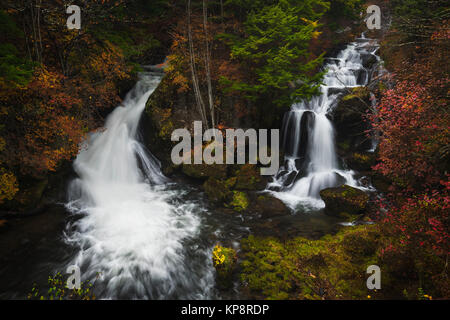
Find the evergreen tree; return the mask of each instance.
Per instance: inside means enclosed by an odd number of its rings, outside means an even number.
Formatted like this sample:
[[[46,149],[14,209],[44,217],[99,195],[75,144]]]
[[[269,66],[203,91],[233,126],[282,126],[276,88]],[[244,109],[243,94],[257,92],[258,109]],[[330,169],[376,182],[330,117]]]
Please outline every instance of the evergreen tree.
[[[231,59],[238,59],[248,70],[249,80],[245,82],[231,81],[223,78],[223,83],[229,86],[229,90],[235,90],[244,92],[247,98],[254,101],[258,98],[269,99],[279,106],[285,106],[301,99],[309,97],[317,92],[323,74],[315,71],[322,62],[322,56],[312,57],[308,49],[311,40],[320,36],[318,19],[324,14],[329,7],[329,3],[321,0],[309,0],[305,1],[293,0],[281,0],[277,1],[261,0],[255,2],[263,7],[254,7],[249,1],[231,0],[232,4],[236,5],[242,2],[242,6],[249,11],[244,26],[244,37],[227,35],[231,45]]]

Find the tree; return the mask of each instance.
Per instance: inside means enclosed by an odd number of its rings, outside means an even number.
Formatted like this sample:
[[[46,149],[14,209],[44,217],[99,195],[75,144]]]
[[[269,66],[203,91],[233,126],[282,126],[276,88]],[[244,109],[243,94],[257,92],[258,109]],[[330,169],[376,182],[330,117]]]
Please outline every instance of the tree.
[[[259,98],[268,99],[278,105],[289,105],[298,100],[309,97],[317,93],[323,74],[316,69],[322,64],[322,56],[314,58],[308,50],[311,39],[317,38],[321,33],[317,30],[320,26],[317,21],[326,11],[330,7],[327,2],[318,0],[300,1],[277,1],[272,4],[266,5],[259,9],[252,7],[244,24],[244,36],[238,35],[222,35],[223,39],[231,44],[231,58],[240,61],[249,72],[249,77],[244,81],[233,81],[223,78],[223,83],[228,84],[230,90],[243,91],[248,99],[254,101]]]

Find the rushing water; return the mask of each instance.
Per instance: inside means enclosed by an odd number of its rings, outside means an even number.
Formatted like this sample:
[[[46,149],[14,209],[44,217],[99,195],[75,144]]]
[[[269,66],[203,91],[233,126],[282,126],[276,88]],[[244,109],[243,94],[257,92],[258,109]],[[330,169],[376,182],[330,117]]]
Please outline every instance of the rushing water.
[[[122,106],[117,107],[107,118],[104,130],[92,134],[86,142],[74,163],[74,168],[79,177],[72,182],[69,188],[69,202],[67,206],[70,211],[83,216],[69,226],[66,241],[79,247],[79,252],[72,263],[81,267],[85,279],[93,280],[99,278],[101,291],[99,295],[104,298],[209,298],[214,282],[210,259],[209,250],[199,251],[196,255],[203,255],[204,266],[193,266],[188,263],[186,257],[188,253],[183,244],[198,235],[200,220],[195,211],[199,210],[193,202],[177,203],[181,192],[171,188],[167,180],[161,172],[158,161],[136,139],[139,120],[149,97],[160,82],[162,74],[152,72],[143,74],[133,90],[126,97]]]
[[[334,58],[329,58],[325,68],[327,70],[320,88],[320,94],[307,101],[294,104],[285,116],[282,130],[283,134],[283,145],[285,152],[285,162],[273,180],[268,186],[269,191],[292,208],[297,208],[301,206],[314,209],[323,208],[324,204],[320,197],[320,191],[326,188],[335,187],[344,183],[356,187],[361,188],[352,170],[345,170],[337,157],[335,149],[335,135],[332,123],[329,117],[344,92],[348,92],[348,89],[367,85],[372,76],[371,71],[366,69],[363,64],[363,58],[370,56],[375,56],[378,46],[374,40],[366,39],[363,34],[356,42],[351,43]]]

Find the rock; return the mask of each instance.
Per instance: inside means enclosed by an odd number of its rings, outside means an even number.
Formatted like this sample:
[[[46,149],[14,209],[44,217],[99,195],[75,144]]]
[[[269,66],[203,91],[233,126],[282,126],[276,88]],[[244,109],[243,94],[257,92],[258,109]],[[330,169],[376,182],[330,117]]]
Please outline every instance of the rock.
[[[283,181],[283,185],[286,187],[291,185],[296,180],[298,173],[297,171],[291,171],[287,176],[285,180]]]
[[[370,93],[365,87],[354,88],[351,94],[344,96],[335,109],[333,113],[333,120],[337,134],[337,144],[339,149],[344,152],[353,151],[363,151],[371,148],[371,141],[366,136],[365,131],[369,129],[367,124],[363,118],[370,104]]]
[[[161,168],[161,170],[164,175],[169,177],[172,176],[177,168],[177,166],[173,165],[167,165],[169,166],[165,166]]]
[[[216,245],[212,253],[212,258],[214,267],[216,271],[216,275],[217,283],[220,287],[225,288],[229,288],[233,282],[231,278],[234,269],[237,261],[237,255],[235,250],[231,248],[223,247],[220,245]]]
[[[244,164],[236,173],[236,183],[234,187],[237,190],[251,190],[253,191],[258,190],[262,190],[265,188],[266,182],[261,178],[260,171],[255,165],[249,164]]]
[[[209,178],[203,185],[206,194],[209,200],[214,203],[223,205],[223,204],[231,201],[233,197],[233,193],[230,191],[230,187],[223,180],[219,180],[214,178]]]
[[[227,169],[226,165],[219,164],[215,164],[209,165],[204,163],[202,164],[182,164],[182,172],[189,177],[198,179],[207,180],[208,178],[225,179],[227,175]]]
[[[226,207],[231,208],[235,211],[239,212],[246,211],[248,207],[250,202],[246,193],[245,192],[237,191],[232,191],[232,201],[225,205]]]
[[[350,168],[361,172],[362,171],[370,171],[372,167],[376,162],[376,158],[374,153],[364,152],[357,152],[350,154],[352,155],[345,160]]]
[[[371,70],[375,65],[377,63],[377,59],[376,56],[370,53],[366,53],[368,54],[362,54],[361,56],[362,60],[362,64],[367,70]]]
[[[364,212],[368,205],[369,196],[364,192],[360,190],[347,185],[345,185],[335,188],[330,188],[320,191],[320,195],[326,205],[325,212],[330,215],[341,217],[348,219],[360,214],[364,213]]]
[[[260,195],[252,202],[252,206],[249,210],[252,212],[260,214],[264,218],[271,218],[273,217],[289,215],[290,211],[286,205],[280,200],[270,195]]]

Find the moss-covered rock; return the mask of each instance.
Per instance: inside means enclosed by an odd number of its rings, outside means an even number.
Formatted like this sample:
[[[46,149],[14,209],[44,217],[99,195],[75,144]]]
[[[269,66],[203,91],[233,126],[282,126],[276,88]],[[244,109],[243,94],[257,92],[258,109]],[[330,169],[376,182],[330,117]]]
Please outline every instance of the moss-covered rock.
[[[250,202],[248,197],[246,193],[241,191],[232,191],[232,200],[227,204],[225,206],[234,210],[238,212],[246,211],[249,206]]]
[[[368,89],[364,87],[353,88],[348,95],[344,96],[334,110],[333,115],[333,120],[337,134],[337,145],[339,149],[345,145],[347,150],[342,150],[345,152],[349,150],[354,151],[361,151],[369,149],[371,147],[371,143],[369,139],[367,139],[365,131],[369,129],[367,124],[364,120],[364,116],[366,113],[370,104],[370,93]]]
[[[372,167],[376,164],[376,158],[374,153],[364,152],[355,152],[351,154],[351,156],[346,159],[347,163],[350,167],[350,168],[361,172],[364,171],[370,171]]]
[[[204,163],[202,164],[182,164],[182,172],[186,175],[192,178],[200,179],[205,180],[209,178],[226,179],[227,175],[227,165],[215,164],[209,165]]]
[[[285,242],[272,238],[259,238],[251,236],[241,241],[243,256],[241,279],[252,298],[284,299],[365,299],[369,294],[373,296],[380,294],[369,291],[366,286],[366,272],[368,265],[377,264],[376,250],[380,243],[379,234],[375,225],[365,225],[356,227],[342,229],[338,234],[325,236],[319,240],[311,240],[300,237]]]
[[[209,178],[203,185],[206,194],[209,200],[214,203],[222,205],[229,202],[233,199],[233,194],[230,190],[230,186],[226,181],[220,180],[213,178]]]
[[[256,165],[249,164],[245,164],[240,167],[236,172],[236,181],[235,190],[263,190],[265,186],[265,183],[261,177],[260,171]]]
[[[348,219],[352,219],[354,215],[362,214],[368,205],[369,196],[364,192],[360,190],[347,185],[345,185],[335,188],[331,188],[325,189],[320,192],[321,197],[325,203],[326,206],[325,211],[328,214],[341,217]]]
[[[227,288],[232,285],[232,279],[231,279],[233,271],[236,265],[237,257],[235,249],[219,246],[221,245],[216,245],[212,253],[212,258],[214,267],[216,271],[216,279],[219,286],[223,288],[223,287]]]

